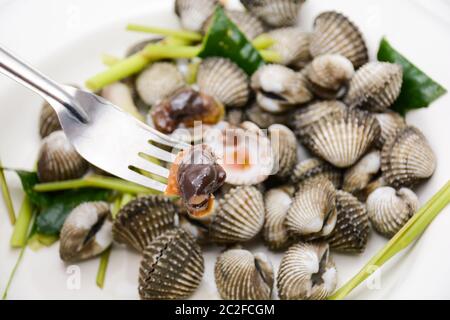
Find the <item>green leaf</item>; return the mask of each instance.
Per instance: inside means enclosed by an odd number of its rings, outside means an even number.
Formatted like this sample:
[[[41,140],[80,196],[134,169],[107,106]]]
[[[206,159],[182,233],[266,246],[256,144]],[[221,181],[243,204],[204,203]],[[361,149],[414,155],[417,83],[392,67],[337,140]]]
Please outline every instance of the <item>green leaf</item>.
[[[199,55],[199,57],[205,58],[214,56],[228,58],[234,62],[244,70],[247,74],[252,75],[258,68],[264,64],[263,58],[234,23],[228,18],[223,8],[217,7],[210,27],[209,28],[203,43],[203,49]]]
[[[384,37],[380,44],[378,55],[378,60],[387,62],[396,63],[403,67],[403,83],[400,95],[394,104],[392,108],[396,111],[403,115],[412,110],[428,107],[431,103],[446,93],[448,91],[437,83],[414,65],[401,54],[394,49]]]
[[[38,176],[36,172],[32,172],[17,170],[16,172],[21,180],[22,186],[25,192],[33,204],[39,207],[47,206],[51,201],[50,197],[45,193],[41,193],[34,191],[34,186],[39,183]]]

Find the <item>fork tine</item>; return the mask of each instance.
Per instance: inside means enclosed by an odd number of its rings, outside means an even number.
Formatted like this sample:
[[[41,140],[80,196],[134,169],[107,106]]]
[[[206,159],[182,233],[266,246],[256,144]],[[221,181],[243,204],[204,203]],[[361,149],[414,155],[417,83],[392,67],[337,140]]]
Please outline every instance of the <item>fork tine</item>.
[[[127,172],[127,178],[128,180],[151,189],[162,192],[165,192],[167,185],[140,174],[130,169],[128,174]]]
[[[169,170],[161,166],[141,157],[142,156],[138,156],[134,159],[133,159],[129,165],[138,169],[144,170],[152,174],[154,174],[160,176],[164,178],[168,178],[169,176]]]
[[[155,129],[145,125],[143,127],[147,132],[149,135],[148,141],[153,141],[160,144],[174,148],[183,149],[189,148],[190,146],[186,143],[178,141],[172,139],[168,136],[156,130]]]
[[[159,159],[167,162],[172,163],[174,162],[176,158],[176,154],[171,153],[167,151],[161,149],[151,144],[149,144],[148,148],[148,152],[144,152],[147,156]]]

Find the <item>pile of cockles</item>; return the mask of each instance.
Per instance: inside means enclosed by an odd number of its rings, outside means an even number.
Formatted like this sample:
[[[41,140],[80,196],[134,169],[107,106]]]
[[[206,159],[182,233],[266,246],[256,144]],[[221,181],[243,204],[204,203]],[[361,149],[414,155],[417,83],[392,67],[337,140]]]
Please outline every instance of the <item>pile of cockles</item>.
[[[227,11],[228,16],[250,40],[265,32],[276,41],[272,48],[281,56],[281,64],[265,64],[251,76],[229,59],[214,56],[197,61],[196,83],[188,84],[185,77],[186,61],[155,62],[137,75],[104,88],[100,94],[128,111],[136,113],[145,111],[147,123],[164,133],[191,143],[193,147],[179,153],[172,167],[166,194],[139,197],[124,206],[113,220],[108,203],[99,202],[82,204],[71,213],[61,232],[60,253],[63,261],[79,261],[98,255],[113,242],[127,246],[142,255],[138,288],[141,299],[181,299],[190,297],[198,288],[204,275],[203,247],[217,245],[225,249],[216,259],[214,273],[218,292],[223,299],[275,299],[275,286],[279,299],[326,299],[336,290],[338,273],[332,257],[332,251],[348,254],[361,254],[366,248],[372,230],[388,238],[394,236],[418,210],[419,200],[412,189],[432,176],[436,167],[436,158],[426,138],[418,128],[408,125],[403,117],[390,109],[401,92],[403,71],[399,65],[370,60],[364,38],[356,25],[345,15],[333,11],[323,12],[316,17],[312,31],[302,30],[295,26],[303,0],[241,0],[246,11]],[[51,108],[47,106],[42,109],[40,125],[43,140],[38,163],[38,174],[41,181],[60,181],[84,176],[89,167],[67,141]],[[184,29],[204,33],[218,2],[213,0],[177,0],[175,11]],[[282,255],[281,264],[274,267],[265,254],[246,250],[246,244],[260,239],[267,248]],[[299,158],[299,148],[308,149],[311,158]],[[195,122],[202,122],[202,130],[194,135]],[[131,54],[144,45],[138,44],[127,52]]]

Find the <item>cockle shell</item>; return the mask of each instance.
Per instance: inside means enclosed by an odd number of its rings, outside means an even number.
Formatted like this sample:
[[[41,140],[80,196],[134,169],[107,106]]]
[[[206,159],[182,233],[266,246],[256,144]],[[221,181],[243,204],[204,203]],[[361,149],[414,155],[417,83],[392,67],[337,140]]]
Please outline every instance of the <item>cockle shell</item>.
[[[295,188],[291,186],[286,186],[280,188],[272,189],[267,192],[264,197],[265,203],[265,212],[266,212],[264,225],[262,234],[265,243],[271,250],[277,250],[285,248],[290,244],[291,240],[289,236],[288,231],[285,225],[285,221],[288,211],[292,204]]]
[[[44,138],[56,131],[58,131],[62,129],[57,114],[51,106],[46,102],[44,102],[41,109],[39,121],[39,131],[41,138]]]
[[[355,109],[349,110],[339,115],[329,115],[322,118],[314,124],[310,125],[302,141],[312,152],[339,168],[346,168],[351,166],[359,160],[373,144],[378,138],[380,134],[380,128],[378,123],[372,115],[366,112]]]
[[[393,111],[387,111],[384,113],[378,113],[374,114],[379,124],[381,129],[381,133],[379,138],[377,144],[381,149],[386,141],[393,136],[396,135],[399,130],[404,129],[407,125],[405,119],[399,114]]]
[[[69,180],[82,177],[88,171],[88,164],[77,152],[65,135],[63,131],[55,131],[43,140],[38,156],[37,171],[40,182],[51,182]]]
[[[368,211],[369,217],[373,227],[381,234],[389,238],[393,237],[409,220],[417,211],[419,207],[419,200],[413,191],[406,188],[402,188],[397,191],[393,188],[389,187],[383,187],[377,189],[368,197],[366,206]]]
[[[400,93],[403,81],[403,70],[400,65],[384,62],[369,62],[360,68],[355,74],[350,83],[348,93],[345,99],[346,104],[352,107],[359,107],[374,112],[384,112],[393,104],[398,97]]]
[[[330,256],[329,247],[327,243],[300,243],[291,247],[282,258],[277,277],[277,286],[280,299],[285,300],[320,300],[325,299],[333,293],[337,285],[337,272],[333,261]]]
[[[281,113],[295,106],[308,102],[313,98],[312,94],[307,87],[307,81],[301,73],[297,73],[285,66],[272,64],[261,67],[252,77],[251,86],[257,93],[257,100],[260,106],[266,111],[274,113]]]
[[[330,164],[320,159],[316,158],[311,158],[303,161],[296,165],[291,174],[290,179],[291,184],[301,184],[309,179],[317,177],[322,177],[327,179],[331,181],[336,188],[340,188],[342,183],[342,172],[338,169],[334,167]]]
[[[215,9],[218,2],[217,0],[175,0],[175,12],[180,19],[180,22],[183,28],[192,31],[201,31],[205,23],[209,17],[213,14]]]
[[[352,195],[344,191],[337,191],[336,197],[337,219],[336,225],[332,233],[326,239],[332,249],[342,252],[349,253],[362,253],[365,249],[367,244],[370,231],[369,220],[368,214],[365,205]]]
[[[139,273],[139,292],[141,299],[146,300],[175,299],[185,299],[192,295],[199,286],[203,277],[204,269],[204,261],[201,248],[192,236],[184,230],[178,228],[170,230],[156,238],[144,251]]]
[[[265,29],[263,24],[257,17],[252,14],[248,12],[239,11],[235,10],[227,10],[226,14],[230,19],[234,23],[235,23],[240,30],[246,37],[250,41],[263,33],[264,33]]]
[[[274,30],[268,33],[269,37],[275,40],[275,44],[269,49],[278,52],[281,56],[281,64],[301,68],[307,65],[312,59],[309,49],[312,34],[304,31],[296,27],[288,27]]]
[[[156,104],[160,101],[168,97],[179,89],[186,85],[182,74],[174,64],[166,62],[159,62],[153,64],[140,73],[135,82],[136,89],[139,96],[147,105],[152,106]]]
[[[355,68],[357,68],[368,62],[369,59],[366,45],[362,35],[358,28],[348,18],[341,14],[334,11],[322,12],[315,20],[314,25],[314,32],[310,47],[310,51],[313,57],[316,57],[325,54],[339,54],[344,56],[352,62]]]
[[[124,112],[128,113],[133,116],[137,119],[143,121],[144,119],[140,113],[134,101],[134,93],[132,90],[131,86],[126,84],[122,82],[117,82],[107,86],[103,88],[101,92],[101,96],[113,104],[121,108]]]
[[[175,228],[175,217],[178,211],[176,206],[170,198],[162,195],[149,195],[151,196],[141,197],[133,200],[124,206],[118,213],[113,225],[113,237],[116,242],[126,245],[142,253],[151,242],[160,235],[169,230]]]
[[[198,243],[202,245],[210,243],[209,232],[208,228],[206,224],[208,220],[207,218],[204,224],[197,219],[192,219],[188,217],[190,216],[184,215],[180,215],[179,218],[179,224],[178,222],[179,227],[183,229],[189,233],[195,238]]]
[[[210,225],[210,236],[212,240],[218,243],[236,243],[248,241],[252,239],[259,233],[263,226],[265,213],[263,195],[256,187],[250,186],[234,187],[226,193],[223,198],[218,200],[216,209]]]
[[[295,134],[287,127],[283,125],[276,124],[269,127],[268,131],[270,138],[274,156],[274,163],[277,168],[276,173],[277,177],[283,178],[287,178],[291,174],[294,167],[297,163],[298,159],[298,143]]]
[[[420,130],[414,127],[406,127],[388,140],[385,144],[382,150],[381,157],[382,175],[387,184],[396,188],[403,187],[410,187],[432,176],[436,168],[436,157],[426,138]]]
[[[381,158],[380,151],[374,150],[366,155],[359,161],[353,166],[346,171],[344,175],[343,186],[343,190],[351,193],[355,193],[361,191],[367,187],[372,180],[373,177],[378,174],[381,168]]]
[[[285,225],[291,235],[294,236],[309,239],[314,239],[329,235],[335,227],[337,214],[335,205],[336,195],[336,190],[331,182],[327,179],[322,177],[308,180],[302,184],[296,194],[292,204],[288,211],[285,222]]]
[[[307,67],[306,73],[310,83],[312,91],[318,96],[325,99],[334,99],[342,97],[346,92],[348,84],[352,78],[355,72],[352,62],[342,55],[334,54],[327,54],[316,57]]]
[[[274,124],[279,124],[288,125],[291,121],[291,114],[288,112],[280,114],[274,114],[265,110],[259,106],[259,104],[255,101],[250,107],[246,109],[245,114],[248,120],[256,124],[262,129],[266,129]]]
[[[201,91],[217,99],[226,106],[233,107],[241,107],[245,106],[249,98],[250,93],[248,77],[245,72],[229,59],[212,57],[203,60],[198,70],[197,81],[199,87]]]
[[[110,207],[108,203],[104,202],[86,202],[74,208],[65,221],[60,234],[60,256],[63,261],[70,262],[85,260],[98,255],[108,248],[112,242],[112,236],[111,231],[112,227]]]
[[[272,265],[265,254],[259,253],[253,254],[247,250],[239,249],[232,249],[226,251],[219,256],[215,264],[214,272],[216,285],[221,297],[226,300],[267,300],[271,299],[274,282],[274,273]]]
[[[296,24],[298,17],[299,12],[301,7],[305,0],[241,0],[242,4],[251,12],[257,16],[267,24],[272,27],[278,27],[291,26]]]

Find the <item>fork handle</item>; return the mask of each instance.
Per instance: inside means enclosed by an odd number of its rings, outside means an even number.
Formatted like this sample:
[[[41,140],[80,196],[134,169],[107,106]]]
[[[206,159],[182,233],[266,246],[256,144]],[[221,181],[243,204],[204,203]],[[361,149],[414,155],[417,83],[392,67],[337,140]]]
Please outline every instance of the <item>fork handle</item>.
[[[38,71],[4,48],[5,47],[0,46],[0,72],[35,92],[47,100],[52,99],[57,102],[68,110],[70,114],[83,123],[88,123],[88,117],[85,111],[79,106],[68,92],[63,89],[61,85],[58,84]],[[57,108],[53,105],[52,105],[55,109]]]

